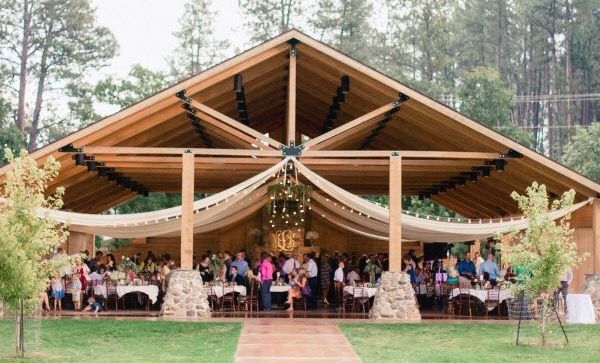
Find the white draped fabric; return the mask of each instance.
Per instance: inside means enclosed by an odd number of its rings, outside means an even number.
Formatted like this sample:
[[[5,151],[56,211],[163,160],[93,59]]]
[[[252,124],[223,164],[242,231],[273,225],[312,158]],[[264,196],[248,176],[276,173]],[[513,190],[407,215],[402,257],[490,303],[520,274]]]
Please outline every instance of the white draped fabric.
[[[77,213],[47,209],[40,209],[38,213],[40,217],[50,218],[69,225],[69,230],[106,236],[122,238],[130,238],[152,236],[178,236],[181,226],[179,218],[181,214],[181,206],[171,208],[150,212],[119,215],[101,215]],[[194,232],[199,233],[209,231],[224,227],[245,218],[255,212],[263,206],[266,200],[267,188],[264,184],[276,174],[286,163],[288,159],[283,159],[281,162],[247,180],[224,191],[194,202]]]
[[[299,172],[323,193],[313,192],[312,212],[320,215],[331,223],[351,232],[370,238],[387,241],[389,230],[389,213],[388,209],[353,194],[332,183],[314,172],[297,160],[288,157],[263,172],[226,190],[195,202],[194,207],[194,233],[200,233],[215,230],[235,223],[255,213],[267,203],[268,183],[291,159]],[[151,212],[121,215],[97,215],[42,209],[37,213],[41,217],[50,218],[69,225],[70,230],[112,237],[127,238],[155,236],[179,236],[181,225],[181,206],[171,208]],[[506,233],[527,228],[528,220],[520,218],[508,221],[482,223],[479,219],[468,223],[448,222],[402,214],[402,238],[410,240],[418,240],[426,242],[456,242],[487,238],[499,233]],[[568,208],[550,212],[550,218],[558,219],[588,204],[590,199]]]
[[[388,239],[389,210],[383,207],[351,193],[341,188],[315,173],[298,161],[294,161],[298,168],[298,172],[305,176],[311,183],[335,200],[331,201],[313,192],[313,198],[319,202],[332,213],[343,218],[345,222],[339,222],[339,218],[331,218],[332,222],[345,229],[357,228],[347,223],[347,220],[376,232],[371,237],[381,239]],[[446,222],[403,214],[402,219],[402,237],[427,242],[460,242],[491,237],[499,233],[508,233],[512,231],[526,229],[529,222],[525,219],[518,219],[509,221],[484,223],[477,221],[473,223],[466,223]],[[576,204],[569,208],[552,211],[549,216],[554,220],[558,219],[590,203],[591,199]]]

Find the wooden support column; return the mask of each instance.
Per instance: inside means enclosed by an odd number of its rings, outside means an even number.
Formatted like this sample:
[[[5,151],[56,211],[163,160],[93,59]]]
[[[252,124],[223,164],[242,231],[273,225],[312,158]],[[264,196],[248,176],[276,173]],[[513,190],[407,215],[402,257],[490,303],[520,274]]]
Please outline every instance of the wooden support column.
[[[592,205],[592,233],[593,245],[594,257],[593,255],[594,263],[594,273],[600,274],[600,198],[595,198]]]
[[[193,208],[194,198],[194,179],[195,169],[194,154],[189,150],[182,154],[182,201],[181,230],[181,254],[180,258],[182,270],[191,270],[193,267],[193,222],[194,212]]]
[[[295,136],[296,132],[296,42],[293,38],[290,42],[289,74],[288,83],[287,117],[286,134],[286,143],[290,146],[292,141],[296,144]]]
[[[402,159],[399,153],[394,152],[390,157],[389,192],[389,269],[393,272],[400,272],[402,260],[402,225],[401,221],[402,211],[402,176],[401,163]]]

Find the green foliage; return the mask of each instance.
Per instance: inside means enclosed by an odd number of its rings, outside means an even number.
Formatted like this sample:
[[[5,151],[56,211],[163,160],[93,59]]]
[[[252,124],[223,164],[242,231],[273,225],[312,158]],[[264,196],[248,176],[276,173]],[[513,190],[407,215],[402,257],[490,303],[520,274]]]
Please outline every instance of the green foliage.
[[[238,0],[238,4],[246,18],[245,21],[245,26],[250,29],[251,33],[250,41],[254,44],[261,42],[299,25],[300,20],[299,18],[303,11],[305,6],[302,1],[298,0]]]
[[[45,290],[48,279],[54,276],[59,269],[71,262],[68,258],[62,259],[48,259],[49,254],[58,246],[67,240],[68,234],[64,226],[48,218],[39,217],[37,212],[40,207],[59,209],[62,205],[61,195],[65,192],[61,187],[57,189],[56,194],[48,197],[44,194],[49,182],[57,176],[61,165],[51,157],[40,167],[23,150],[18,158],[7,148],[5,154],[13,167],[7,174],[2,203],[0,217],[0,294],[9,308],[16,309],[20,300],[26,301],[26,309],[30,311],[37,306],[39,294]]]
[[[178,31],[174,34],[178,40],[178,45],[175,51],[175,55],[171,60],[171,73],[178,79],[198,73],[215,64],[219,61],[225,58],[225,52],[230,46],[229,41],[225,40],[220,41],[214,38],[214,24],[216,13],[210,9],[213,0],[189,0],[185,3],[183,16],[179,19],[180,27]]]
[[[3,148],[0,151],[0,164],[4,165],[8,162],[8,158],[4,150],[9,149],[13,154],[17,152],[26,146],[26,141],[24,135],[20,131],[15,125],[11,125],[7,127],[0,128],[0,148]]]
[[[574,136],[571,142],[567,147],[563,160],[566,164],[590,178],[600,181],[600,122],[594,122],[587,130],[584,128],[577,128]]]
[[[80,123],[85,125],[97,120],[100,116],[95,110],[95,105],[102,104],[113,106],[119,109],[126,107],[164,89],[168,84],[168,80],[166,74],[162,72],[154,72],[138,64],[136,64],[131,67],[127,77],[120,78],[120,77],[109,76],[99,81],[94,85],[84,82],[73,82],[68,85],[68,93],[71,98],[68,105],[72,118],[77,119]]]
[[[309,20],[309,22],[320,39],[340,50],[350,55],[359,59],[367,59],[370,52],[370,44],[374,31],[369,22],[373,9],[373,5],[371,1],[359,0],[318,0],[317,10]]]
[[[139,213],[153,211],[176,206],[181,205],[181,193],[176,193],[151,192],[147,197],[141,196],[137,196],[130,200],[118,205],[113,208],[117,214],[126,214]]]
[[[423,215],[428,215],[452,218],[460,218],[461,216],[455,212],[428,198],[419,199],[419,196],[403,196],[402,203],[402,209],[404,210]],[[389,199],[387,195],[380,195],[376,196],[372,195],[363,195],[362,197],[366,199],[380,204],[385,206],[389,206]]]
[[[573,204],[575,194],[573,190],[564,193],[560,198],[550,203],[545,185],[539,185],[535,182],[526,189],[524,196],[514,192],[510,195],[517,203],[523,215],[528,221],[528,227],[522,232],[515,231],[510,235],[514,243],[502,249],[502,255],[506,262],[515,267],[515,271],[523,271],[519,277],[519,283],[514,286],[516,296],[523,292],[528,298],[537,299],[541,302],[541,315],[540,334],[542,345],[546,345],[546,321],[552,312],[549,305],[554,292],[560,285],[561,275],[569,268],[575,267],[581,262],[581,258],[577,254],[577,246],[572,236],[574,231],[570,228],[568,216],[556,222],[550,218],[549,212],[564,208],[570,208]]]

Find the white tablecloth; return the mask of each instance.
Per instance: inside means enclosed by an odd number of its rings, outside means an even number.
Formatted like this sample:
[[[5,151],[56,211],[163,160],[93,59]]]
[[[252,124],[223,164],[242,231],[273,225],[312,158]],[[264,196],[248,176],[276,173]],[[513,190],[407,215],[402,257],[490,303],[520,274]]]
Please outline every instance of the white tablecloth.
[[[488,290],[482,289],[481,290],[475,289],[469,289],[469,294],[475,297],[479,300],[483,302],[488,298]],[[499,294],[499,301],[500,303],[507,299],[512,297],[512,291],[508,289],[500,289]],[[452,290],[452,294],[451,299],[460,295],[460,288],[456,288]]]
[[[356,297],[368,296],[370,298],[374,296],[375,296],[377,289],[376,287],[361,287],[345,286],[344,289],[344,293],[350,294]]]
[[[102,296],[105,298],[107,298],[107,289],[106,285],[95,285],[97,286],[93,286],[94,291],[94,295],[101,296]]]
[[[567,321],[570,323],[595,323],[595,314],[594,309],[590,295],[586,294],[567,294],[567,310],[568,314]]]
[[[270,292],[273,293],[281,293],[286,292],[291,289],[289,285],[271,285]]]
[[[138,292],[146,294],[148,296],[152,303],[156,303],[159,291],[158,286],[154,285],[127,286],[118,285],[116,289],[118,297],[121,297],[129,293]]]
[[[212,286],[203,287],[208,295],[214,295],[220,298],[225,294],[229,294],[235,292],[236,292],[243,296],[246,296],[247,292],[247,290],[245,286],[241,285],[236,285],[235,288],[232,286],[227,286],[225,287],[218,285],[210,287]]]

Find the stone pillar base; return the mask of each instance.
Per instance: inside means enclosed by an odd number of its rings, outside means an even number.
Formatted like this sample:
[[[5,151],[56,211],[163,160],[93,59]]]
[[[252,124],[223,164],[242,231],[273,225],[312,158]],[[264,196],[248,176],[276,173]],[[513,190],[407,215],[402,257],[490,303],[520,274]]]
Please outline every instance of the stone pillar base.
[[[592,302],[595,312],[597,321],[600,321],[600,274],[587,274],[585,283],[583,291],[584,294],[590,294]]]
[[[208,302],[207,295],[203,287],[203,282],[200,273],[194,270],[176,270],[169,273],[167,291],[161,309],[161,316],[168,317],[195,318],[209,318],[211,315],[211,309]]]
[[[370,318],[378,320],[413,321],[417,321],[421,320],[421,316],[410,280],[409,274],[398,272],[391,272],[387,271],[382,273],[381,282],[376,293],[373,306],[370,312]]]

